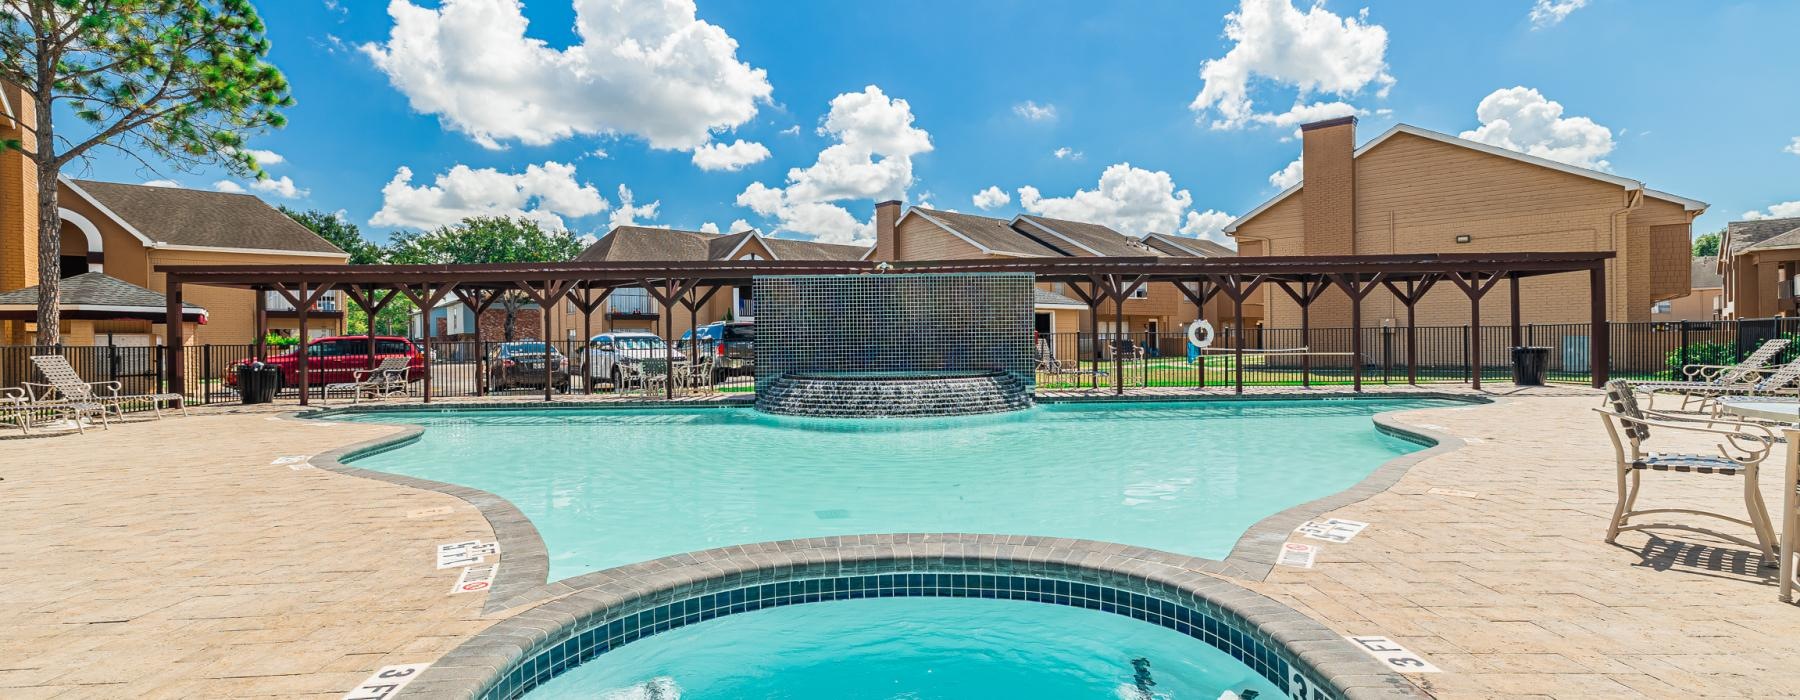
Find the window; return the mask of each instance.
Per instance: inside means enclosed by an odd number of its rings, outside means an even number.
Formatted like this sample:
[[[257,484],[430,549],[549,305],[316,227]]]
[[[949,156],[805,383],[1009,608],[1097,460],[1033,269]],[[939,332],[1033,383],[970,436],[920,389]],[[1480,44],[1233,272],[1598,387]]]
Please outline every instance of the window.
[[[608,300],[609,309],[614,313],[625,314],[656,314],[656,308],[654,302],[646,290],[639,287],[623,287],[615,290]]]
[[[1668,314],[1672,312],[1672,301],[1659,301],[1654,304],[1651,310],[1652,314]]]
[[[1129,297],[1132,299],[1146,299],[1149,285],[1146,283],[1136,288]]]

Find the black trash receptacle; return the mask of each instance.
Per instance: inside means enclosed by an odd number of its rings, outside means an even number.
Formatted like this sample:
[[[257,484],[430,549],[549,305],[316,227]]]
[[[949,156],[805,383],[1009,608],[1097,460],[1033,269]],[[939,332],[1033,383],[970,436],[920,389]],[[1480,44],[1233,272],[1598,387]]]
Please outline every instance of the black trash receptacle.
[[[1529,386],[1544,385],[1550,347],[1531,347],[1512,347],[1513,378],[1516,385]]]
[[[271,365],[242,365],[237,370],[238,389],[243,404],[271,403],[279,385],[281,376],[279,367]]]

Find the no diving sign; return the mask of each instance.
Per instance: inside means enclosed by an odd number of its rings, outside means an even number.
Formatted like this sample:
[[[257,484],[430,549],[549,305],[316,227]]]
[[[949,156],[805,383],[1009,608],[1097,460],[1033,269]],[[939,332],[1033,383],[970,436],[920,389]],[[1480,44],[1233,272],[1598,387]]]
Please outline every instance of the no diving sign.
[[[459,580],[451,592],[452,594],[478,592],[486,591],[491,587],[497,571],[498,563],[489,565],[466,567],[461,573]]]
[[[344,695],[341,700],[383,700],[392,697],[430,665],[429,663],[417,663],[387,666],[380,669],[362,683]]]

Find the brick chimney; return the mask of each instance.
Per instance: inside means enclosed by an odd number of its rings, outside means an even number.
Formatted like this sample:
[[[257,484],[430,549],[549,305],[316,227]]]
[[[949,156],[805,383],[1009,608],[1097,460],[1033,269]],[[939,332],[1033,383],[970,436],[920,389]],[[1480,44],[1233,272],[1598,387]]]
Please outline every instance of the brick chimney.
[[[1305,255],[1355,255],[1355,177],[1353,163],[1356,117],[1347,116],[1301,125],[1303,147],[1302,160],[1304,172],[1302,189],[1304,250]]]
[[[0,218],[0,292],[38,285],[38,242],[39,230],[37,172],[35,164],[16,150],[9,149],[0,153],[0,212],[7,214]],[[24,126],[36,124],[36,107],[26,92],[17,85],[0,81],[0,139],[18,139],[25,148],[36,148],[35,133]]]
[[[876,249],[873,259],[879,261],[892,261],[897,259],[896,223],[901,214],[902,202],[898,200],[889,200],[875,204]]]

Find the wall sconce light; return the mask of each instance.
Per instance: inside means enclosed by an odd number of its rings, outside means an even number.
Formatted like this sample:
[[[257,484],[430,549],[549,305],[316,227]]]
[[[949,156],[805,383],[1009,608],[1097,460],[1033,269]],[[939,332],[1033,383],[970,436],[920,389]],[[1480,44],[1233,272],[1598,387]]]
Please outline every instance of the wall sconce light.
[[[1455,243],[1460,244],[1466,244],[1471,242],[1472,238],[1470,235],[1464,234],[1455,236]]]

